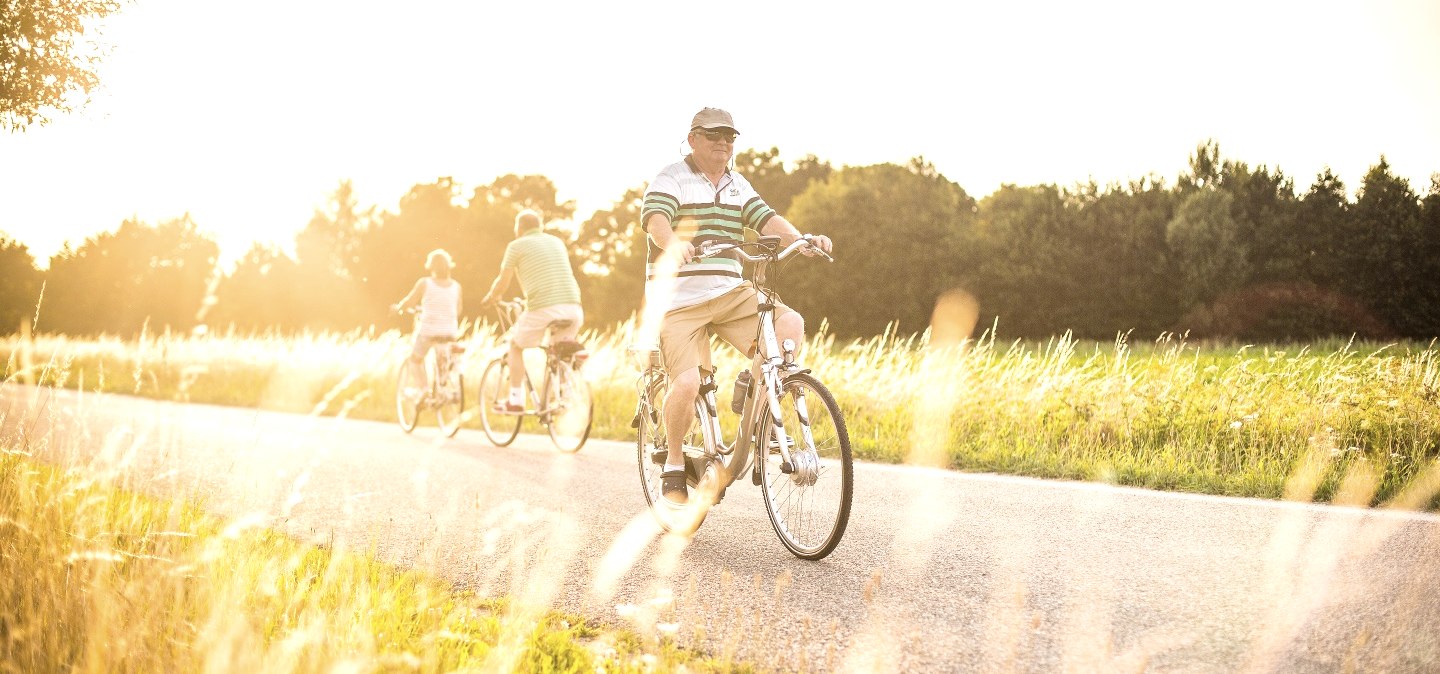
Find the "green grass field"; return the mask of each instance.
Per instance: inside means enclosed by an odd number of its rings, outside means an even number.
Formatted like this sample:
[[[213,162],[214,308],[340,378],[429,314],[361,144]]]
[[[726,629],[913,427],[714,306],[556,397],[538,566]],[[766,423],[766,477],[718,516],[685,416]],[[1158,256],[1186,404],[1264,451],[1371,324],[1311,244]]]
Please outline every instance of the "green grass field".
[[[1154,343],[1081,343],[1062,337],[1043,343],[977,341],[958,348],[931,349],[923,338],[886,336],[844,344],[823,336],[813,342],[806,363],[828,382],[845,407],[858,456],[868,460],[1130,484],[1154,488],[1434,510],[1440,489],[1440,355],[1434,345],[1329,343],[1287,347],[1195,345],[1171,336]],[[464,594],[422,571],[393,568],[365,552],[304,543],[251,523],[220,521],[196,506],[142,495],[104,467],[35,461],[13,443],[0,447],[0,595],[0,672],[183,671],[242,672],[397,671],[749,671],[754,666],[680,651],[667,638],[608,629],[540,607],[517,606],[511,599]],[[148,335],[135,340],[13,336],[0,343],[7,382],[35,383],[160,398],[392,421],[395,372],[409,347],[408,337],[388,332],[308,335],[297,337]],[[596,393],[596,436],[628,440],[635,371],[625,355],[632,334],[622,329],[586,336],[592,355],[584,370]],[[495,348],[491,331],[476,330],[465,369],[471,388]],[[741,361],[728,352],[720,358],[722,404]]]
[[[364,552],[301,543],[247,521],[223,522],[186,503],[165,501],[124,488],[124,478],[98,466],[59,466],[37,461],[8,441],[0,453],[0,642],[0,671],[33,674],[107,672],[309,673],[314,672],[556,672],[755,671],[751,666],[677,650],[669,638],[590,625],[582,618],[516,602],[459,592],[425,572],[395,568]]]
[[[1269,498],[1285,497],[1287,479],[1301,472],[1315,480],[1315,499],[1332,501],[1347,475],[1372,487],[1361,501],[1376,504],[1397,500],[1431,510],[1440,503],[1422,490],[1440,475],[1440,353],[1434,344],[1324,344],[1273,346],[1191,344],[1172,334],[1154,342],[1081,343],[1062,336],[1043,343],[974,341],[957,348],[931,349],[922,337],[883,336],[844,344],[822,334],[811,343],[806,362],[830,387],[845,409],[856,454],[861,459],[1055,478],[1094,480],[1160,489]],[[7,379],[159,398],[384,420],[394,419],[394,377],[410,338],[392,331],[283,337],[227,334],[195,337],[160,334],[131,340],[12,336],[0,343]],[[624,350],[632,340],[630,326],[584,336],[592,354],[584,372],[597,398],[594,437],[630,440],[636,372]],[[483,364],[495,354],[494,333],[488,325],[473,330],[465,367],[470,405]],[[741,361],[727,349],[717,360],[722,409]],[[462,432],[480,432],[473,418]],[[527,431],[542,431],[531,419]]]

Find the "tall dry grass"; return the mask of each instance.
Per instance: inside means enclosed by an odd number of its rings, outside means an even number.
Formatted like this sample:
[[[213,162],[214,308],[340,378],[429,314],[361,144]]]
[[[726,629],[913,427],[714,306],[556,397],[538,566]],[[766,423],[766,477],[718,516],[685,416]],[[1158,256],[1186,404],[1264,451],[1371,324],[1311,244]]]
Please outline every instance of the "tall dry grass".
[[[1331,500],[1351,465],[1362,464],[1379,477],[1376,502],[1386,500],[1440,457],[1440,354],[1434,344],[1357,344],[1342,342],[1276,346],[1194,344],[1175,334],[1140,344],[1123,337],[1111,343],[1080,342],[1064,335],[1044,342],[999,342],[990,336],[944,348],[932,348],[925,335],[886,335],[843,343],[821,330],[808,347],[806,362],[833,389],[844,408],[858,458],[888,462],[914,461],[915,429],[923,426],[939,437],[922,463],[959,469],[1111,482],[1152,488],[1271,498],[1283,497],[1285,480],[1316,453],[1326,454],[1330,469],[1318,479],[1316,499]],[[311,334],[293,336],[225,334],[196,337],[153,333],[136,339],[13,336],[0,343],[8,378],[24,371],[44,383],[170,399],[375,419],[393,419],[394,373],[408,348],[409,337],[390,331]],[[625,354],[634,326],[585,334],[592,356],[584,371],[596,398],[595,437],[629,440],[635,373]],[[486,323],[471,332],[465,370],[472,405],[481,367],[496,351],[494,329]],[[717,349],[722,399],[741,364],[736,354]],[[531,366],[538,379],[539,353],[531,353]],[[29,350],[29,367],[18,357]]]
[[[127,488],[128,472],[99,462],[55,461],[53,448],[45,448],[43,462],[26,449],[49,441],[11,434],[0,446],[0,672],[33,674],[103,672],[175,672],[240,673],[517,671],[534,672],[750,671],[748,666],[702,658],[674,647],[673,640],[593,627],[582,618],[538,607],[514,611],[511,599],[482,597],[458,591],[428,573],[391,567],[365,551],[303,543],[264,528],[265,517],[223,521],[186,502],[165,500]]]

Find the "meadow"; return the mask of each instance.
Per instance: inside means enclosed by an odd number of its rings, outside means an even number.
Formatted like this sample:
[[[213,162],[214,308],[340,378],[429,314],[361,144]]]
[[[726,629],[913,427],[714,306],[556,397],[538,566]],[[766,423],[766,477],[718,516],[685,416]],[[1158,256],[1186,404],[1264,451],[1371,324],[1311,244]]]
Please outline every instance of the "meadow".
[[[805,361],[832,389],[844,408],[857,459],[1120,484],[1159,489],[1265,498],[1285,498],[1287,479],[1301,473],[1314,483],[1314,500],[1333,501],[1346,478],[1373,505],[1402,502],[1424,510],[1440,506],[1433,484],[1440,480],[1440,352],[1435,344],[1332,342],[1281,346],[1193,343],[1170,333],[1152,341],[1081,342],[1064,335],[1042,342],[998,342],[990,334],[941,349],[925,336],[886,334],[866,340],[839,341],[821,328],[808,346]],[[410,338],[394,330],[288,336],[226,333],[203,335],[146,334],[134,339],[12,335],[0,344],[6,379],[174,400],[380,420],[394,419],[394,380]],[[630,440],[636,371],[625,350],[634,340],[632,324],[582,336],[592,354],[583,371],[595,394],[595,437]],[[470,406],[483,364],[497,353],[493,326],[484,323],[468,330],[465,366]],[[722,409],[741,361],[728,350],[717,350]],[[478,419],[471,418],[461,433],[479,433]],[[531,352],[532,371],[539,371],[540,353]],[[524,430],[544,432],[531,418]]]
[[[549,609],[461,591],[425,570],[396,568],[369,551],[294,539],[257,520],[222,520],[195,503],[159,497],[114,467],[66,458],[79,448],[43,447],[49,438],[0,438],[0,587],[0,672],[177,671],[246,672],[395,671],[754,671],[755,665],[684,651],[656,630],[618,630]],[[843,401],[857,455],[866,460],[1127,484],[1160,489],[1434,510],[1440,493],[1440,358],[1435,345],[1329,343],[1282,347],[1193,344],[1174,334],[1144,344],[1080,342],[1063,336],[1041,343],[981,339],[941,348],[922,335],[841,342],[821,331],[805,359]],[[392,421],[395,372],[409,348],[409,336],[391,331],[290,336],[146,334],[134,339],[15,335],[0,342],[5,382],[51,385],[172,400]],[[583,371],[596,393],[596,437],[629,439],[635,369],[627,355],[631,326],[584,335],[592,356]],[[471,331],[465,369],[470,387],[496,349],[493,327],[483,324]],[[722,404],[741,361],[727,352],[720,357]],[[480,433],[473,418],[463,433]]]
[[[158,499],[123,470],[94,461],[61,460],[70,449],[44,446],[51,441],[8,437],[0,442],[0,635],[0,671],[31,674],[105,672],[309,673],[314,672],[557,672],[755,671],[751,666],[676,648],[671,638],[654,630],[639,632],[590,624],[584,618],[507,598],[485,597],[461,591],[425,570],[399,568],[380,561],[372,551],[299,541],[269,529],[263,516],[221,520],[189,501]]]

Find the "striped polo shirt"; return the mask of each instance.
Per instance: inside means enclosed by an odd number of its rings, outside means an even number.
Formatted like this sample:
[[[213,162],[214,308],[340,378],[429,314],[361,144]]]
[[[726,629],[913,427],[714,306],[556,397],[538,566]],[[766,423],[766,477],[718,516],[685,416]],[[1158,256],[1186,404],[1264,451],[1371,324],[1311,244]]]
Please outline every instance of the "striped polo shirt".
[[[743,227],[760,231],[777,212],[766,204],[744,177],[733,171],[726,171],[718,185],[713,184],[687,155],[684,160],[666,167],[650,184],[644,196],[641,217],[642,229],[652,213],[662,213],[668,217],[677,236],[696,245],[716,241],[743,241]],[[684,308],[719,296],[742,283],[742,262],[732,251],[719,256],[695,259],[679,268],[669,310]],[[651,298],[655,292],[655,266],[662,252],[647,235],[646,295]]]
[[[502,270],[514,268],[527,301],[527,310],[533,310],[564,304],[580,304],[581,300],[579,288],[574,278],[566,247],[561,238],[533,229],[514,239],[506,248],[501,265]]]

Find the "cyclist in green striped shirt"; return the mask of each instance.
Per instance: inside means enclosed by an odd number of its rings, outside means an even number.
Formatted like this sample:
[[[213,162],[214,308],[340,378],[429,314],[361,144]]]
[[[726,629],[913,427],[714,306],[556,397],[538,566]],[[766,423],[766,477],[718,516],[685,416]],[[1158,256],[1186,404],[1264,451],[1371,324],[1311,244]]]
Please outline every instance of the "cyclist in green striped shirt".
[[[683,438],[694,418],[693,402],[700,388],[700,369],[711,371],[710,333],[751,357],[755,354],[754,338],[759,320],[757,292],[743,277],[741,262],[734,254],[700,258],[695,255],[702,243],[742,241],[744,228],[779,237],[782,247],[802,236],[798,229],[767,204],[744,177],[730,167],[738,131],[729,112],[707,106],[692,118],[687,139],[692,152],[679,162],[666,166],[648,186],[642,204],[641,223],[648,236],[646,311],[664,312],[658,338],[661,355],[670,378],[670,388],[664,403],[668,450],[662,471],[662,499],[674,507],[689,502],[684,469]],[[778,339],[790,339],[798,346],[804,343],[804,322],[800,314],[777,302],[775,327]],[[833,242],[824,235],[812,238],[814,245],[828,254]]]
[[[482,302],[487,307],[502,298],[512,279],[518,278],[528,306],[511,330],[509,357],[510,393],[503,405],[496,404],[502,411],[519,412],[524,411],[523,386],[524,366],[522,349],[540,346],[549,325],[555,321],[569,321],[569,325],[553,330],[552,342],[574,341],[583,322],[580,291],[572,270],[566,245],[561,239],[543,231],[540,214],[527,208],[516,216],[514,228],[516,238],[507,246],[499,273]]]

